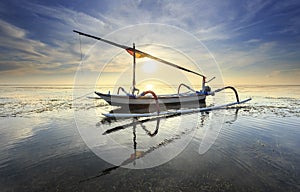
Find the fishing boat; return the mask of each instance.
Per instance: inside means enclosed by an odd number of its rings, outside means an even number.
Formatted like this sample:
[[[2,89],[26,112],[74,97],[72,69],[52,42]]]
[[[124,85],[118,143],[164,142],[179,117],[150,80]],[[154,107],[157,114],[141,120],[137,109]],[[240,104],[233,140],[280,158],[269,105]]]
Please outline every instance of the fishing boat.
[[[212,90],[207,84],[215,78],[215,76],[208,81],[206,76],[197,72],[191,70],[165,60],[154,56],[148,53],[142,51],[135,48],[135,44],[131,47],[119,44],[102,38],[85,33],[76,30],[72,30],[77,34],[98,40],[120,48],[126,50],[133,58],[133,68],[132,86],[130,91],[126,91],[122,86],[118,88],[117,94],[103,93],[96,91],[95,90],[95,94],[104,100],[110,105],[115,106],[119,106],[125,108],[129,108],[131,112],[133,111],[146,109],[147,114],[138,114],[140,113],[132,114],[123,114],[125,113],[117,114],[112,114],[115,116],[138,116],[136,117],[145,116],[152,116],[160,114],[183,113],[195,112],[195,109],[180,109],[183,107],[189,106],[198,108],[204,104],[207,96],[214,96],[218,92],[222,91],[226,89],[231,89],[235,94],[237,101],[233,103],[222,105],[221,107],[229,106],[246,102],[251,99],[247,99],[243,101],[239,100],[238,94],[235,88],[231,86],[227,86],[219,89]],[[136,86],[136,58],[149,58],[158,62],[195,75],[199,76],[202,80],[202,85],[201,90],[198,91],[183,83],[181,83],[178,87],[177,93],[171,94],[158,95],[152,90],[147,90],[140,93],[140,91]],[[166,112],[161,112],[162,106],[165,109],[174,108],[179,109],[173,112],[168,111]],[[149,106],[155,106],[155,113],[149,113]],[[189,92],[181,93],[182,86],[189,90]],[[207,110],[212,110],[209,108],[200,109],[200,111]],[[216,105],[213,109],[218,108]],[[106,117],[111,115],[105,114]]]

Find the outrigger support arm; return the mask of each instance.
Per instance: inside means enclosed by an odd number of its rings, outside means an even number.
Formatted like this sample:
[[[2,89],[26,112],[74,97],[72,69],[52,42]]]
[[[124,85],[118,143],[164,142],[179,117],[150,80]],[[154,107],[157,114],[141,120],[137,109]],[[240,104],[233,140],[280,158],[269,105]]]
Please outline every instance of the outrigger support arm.
[[[226,89],[232,89],[234,91],[236,98],[236,99],[239,104],[240,100],[239,102],[239,97],[237,91],[234,87],[230,86],[227,86],[216,90],[212,92],[211,93],[212,96],[215,92],[216,93],[222,91]]]
[[[180,93],[180,88],[183,86],[190,90],[190,91],[195,92],[197,92],[189,86],[183,83],[181,83],[178,88],[178,96]]]
[[[119,87],[117,91],[117,94],[121,93],[120,92],[120,90],[124,92],[126,95],[130,95],[123,87]]]

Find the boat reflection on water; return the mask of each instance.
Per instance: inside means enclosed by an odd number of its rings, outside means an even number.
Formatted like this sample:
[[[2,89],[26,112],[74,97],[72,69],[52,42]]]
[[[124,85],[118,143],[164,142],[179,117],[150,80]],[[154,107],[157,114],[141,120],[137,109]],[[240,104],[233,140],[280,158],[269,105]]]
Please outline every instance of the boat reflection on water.
[[[133,108],[129,106],[122,107],[114,109],[110,111],[109,110],[109,114],[144,114],[157,112],[157,106],[153,103],[148,106],[149,107],[143,108]],[[162,103],[160,103],[159,107],[159,111],[175,110],[184,109],[192,109],[196,107],[197,108],[204,108],[207,106],[205,102],[204,103],[192,102],[193,103],[185,104],[181,105],[180,103],[178,104],[169,105],[167,106]],[[112,123],[110,122],[115,121],[118,119],[122,119],[122,117],[119,117],[117,118],[113,116],[109,117],[105,117],[104,119],[102,119],[100,123],[106,123],[104,122]],[[169,117],[178,116],[181,114],[175,113],[177,114],[173,114],[165,115],[165,117]],[[124,117],[127,118],[129,117]]]
[[[140,128],[144,131],[144,135],[146,135],[153,138],[159,134],[159,130],[161,125],[160,122],[164,119],[171,119],[180,116],[182,116],[184,119],[186,115],[175,114],[175,115],[164,116],[162,117],[140,118],[131,118],[132,120],[131,122],[121,125],[115,126],[104,131],[101,135],[119,134],[117,133],[126,129],[132,129],[132,145],[133,151],[128,158],[124,160],[121,164],[102,170],[99,174],[80,181],[81,182],[85,182],[109,174],[114,170],[132,163],[134,167],[136,163],[136,160],[144,158],[146,155],[151,153],[164,146],[166,146],[180,139],[182,135],[189,134],[183,130],[180,134],[170,138],[165,138],[157,144],[152,146],[145,150],[138,150],[137,136],[136,131]],[[230,107],[232,108],[223,109],[230,113],[230,116],[228,116],[229,120],[226,120],[225,123],[232,123],[237,120],[238,112],[241,107]],[[200,116],[196,129],[203,128],[205,125],[206,121],[209,121],[209,116],[211,112],[202,112],[196,115]],[[122,122],[122,120],[111,117],[106,117],[96,124],[96,126],[100,126],[104,124],[112,125],[118,122]],[[150,128],[149,123],[151,122],[156,122],[154,129],[152,124]],[[123,109],[119,109],[110,111],[111,113],[118,112]],[[195,131],[195,127],[188,130],[191,132]],[[235,110],[233,114],[232,110]],[[140,139],[139,142],[143,142]]]

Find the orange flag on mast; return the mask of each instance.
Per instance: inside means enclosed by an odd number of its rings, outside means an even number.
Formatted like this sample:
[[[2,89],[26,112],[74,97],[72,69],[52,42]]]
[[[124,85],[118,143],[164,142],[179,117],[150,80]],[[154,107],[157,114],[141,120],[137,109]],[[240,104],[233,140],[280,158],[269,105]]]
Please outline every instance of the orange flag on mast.
[[[137,58],[141,58],[146,57],[145,53],[141,52],[142,51],[135,50],[135,57]],[[126,50],[129,54],[133,56],[134,54],[134,52],[132,48],[127,48]]]

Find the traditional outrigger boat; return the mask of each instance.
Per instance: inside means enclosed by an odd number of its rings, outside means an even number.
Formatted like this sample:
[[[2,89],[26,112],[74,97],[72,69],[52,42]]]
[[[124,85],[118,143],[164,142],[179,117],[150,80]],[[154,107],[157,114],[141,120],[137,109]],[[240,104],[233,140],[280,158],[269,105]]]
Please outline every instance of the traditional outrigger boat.
[[[115,106],[120,106],[124,108],[130,109],[131,112],[140,109],[148,109],[150,105],[155,104],[156,108],[155,112],[149,112],[149,110],[145,110],[149,113],[116,113],[102,114],[108,117],[145,117],[161,115],[181,114],[186,113],[191,113],[199,111],[206,111],[216,109],[247,102],[247,101],[251,100],[250,98],[242,101],[239,100],[238,94],[235,88],[230,86],[225,87],[212,91],[210,87],[206,85],[216,77],[214,77],[207,81],[207,77],[197,72],[191,70],[154,56],[147,53],[139,50],[135,48],[135,44],[133,42],[133,47],[123,45],[98,37],[78,31],[74,30],[72,31],[80,35],[92,38],[112,45],[126,50],[129,54],[133,56],[133,75],[131,91],[127,92],[122,86],[118,88],[117,94],[103,93],[96,91],[94,93],[104,100],[110,105]],[[202,77],[202,89],[199,91],[194,90],[189,86],[183,83],[178,86],[178,92],[174,94],[157,95],[154,91],[150,90],[144,91],[141,93],[139,93],[139,89],[136,88],[135,71],[136,65],[136,58],[143,58],[146,57],[152,59],[161,63],[196,75]],[[237,101],[235,102],[219,106],[210,107],[206,108],[200,108],[199,105],[194,106],[199,103],[202,107],[205,102],[207,96],[214,96],[218,92],[225,90],[226,89],[230,89],[234,91]],[[179,109],[174,111],[160,111],[163,105],[166,109],[170,108],[174,108]],[[182,93],[180,92],[181,87],[187,88],[190,92]],[[190,109],[181,109],[182,106],[188,106],[190,105],[194,107],[194,108]],[[121,95],[120,92],[121,91],[126,95]]]

